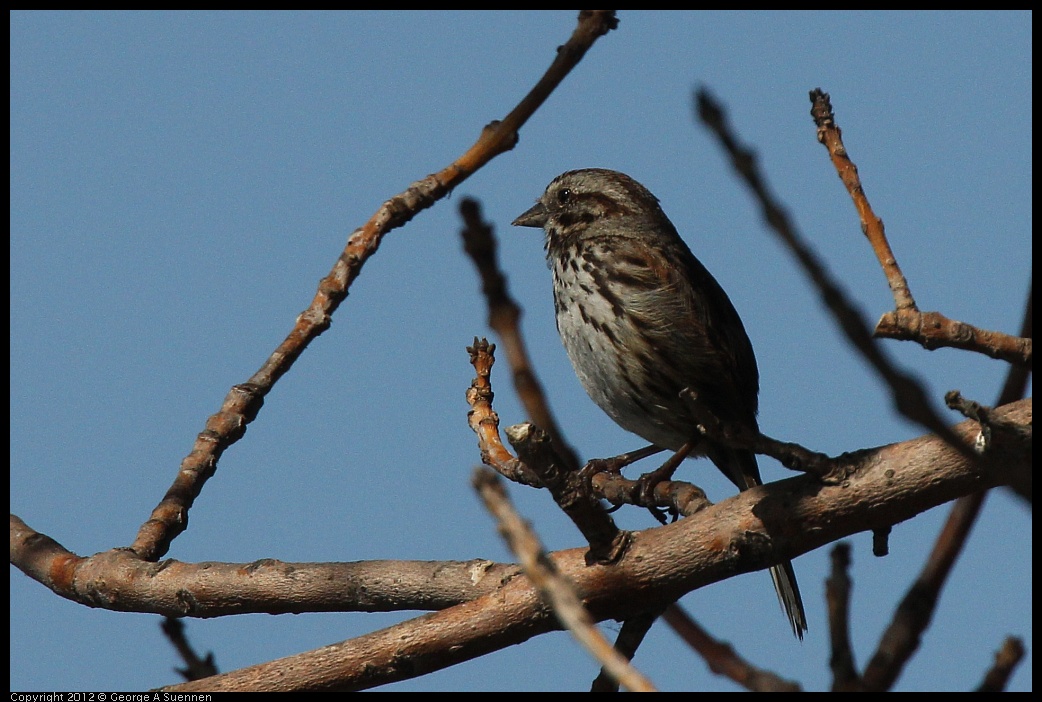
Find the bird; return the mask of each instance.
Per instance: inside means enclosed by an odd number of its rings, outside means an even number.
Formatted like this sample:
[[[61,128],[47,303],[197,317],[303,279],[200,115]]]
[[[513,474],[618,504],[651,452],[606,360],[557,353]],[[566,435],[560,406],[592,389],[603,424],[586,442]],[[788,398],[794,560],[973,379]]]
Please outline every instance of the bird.
[[[681,391],[689,390],[723,422],[737,422],[757,432],[759,377],[753,348],[740,317],[723,288],[693,254],[650,191],[628,175],[601,167],[566,171],[552,180],[535,204],[511,222],[514,226],[541,228],[552,281],[557,329],[571,363],[586,393],[616,424],[660,449],[708,457],[741,492],[762,484],[755,453],[719,444],[699,433]],[[807,628],[806,615],[791,561],[786,561],[770,568],[773,585],[795,635],[801,640]]]

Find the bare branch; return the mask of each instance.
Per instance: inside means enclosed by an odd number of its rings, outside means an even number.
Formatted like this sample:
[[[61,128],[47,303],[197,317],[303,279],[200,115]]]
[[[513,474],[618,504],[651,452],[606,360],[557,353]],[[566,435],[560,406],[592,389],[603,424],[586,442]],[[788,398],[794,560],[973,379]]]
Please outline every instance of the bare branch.
[[[527,423],[507,428],[508,437],[513,447],[517,450],[519,459],[539,476],[557,504],[569,517],[589,543],[588,562],[604,564],[615,562],[624,552],[630,541],[629,533],[618,528],[611,516],[589,490],[583,475],[576,471],[566,469],[548,435],[536,426]]]
[[[591,477],[591,487],[595,495],[617,506],[627,504],[653,509],[664,509],[682,516],[691,516],[712,504],[702,489],[685,481],[663,481],[656,484],[650,496],[643,494],[643,483],[639,480],[630,480],[617,473],[594,472]]]
[[[660,610],[655,610],[636,615],[624,620],[613,647],[627,660],[632,660],[635,654],[651,627],[661,614]],[[615,678],[603,667],[591,685],[591,692],[617,692],[619,685]]]
[[[624,619],[673,602],[687,592],[720,579],[768,566],[857,532],[899,522],[955,498],[1004,483],[1011,469],[1005,460],[971,462],[934,435],[864,452],[858,467],[842,485],[825,485],[806,475],[754,488],[673,524],[638,533],[622,558],[611,566],[587,566],[584,548],[552,553],[556,568],[573,582],[580,597],[596,620]],[[507,580],[499,590],[467,603],[332,646],[172,688],[181,691],[247,689],[357,689],[417,676],[517,643],[557,627],[557,622],[524,576]],[[1023,424],[1031,422],[1031,400],[1024,400],[996,410],[1006,419]],[[966,420],[953,428],[961,438],[977,431],[977,423]]]
[[[518,483],[535,487],[543,487],[545,483],[524,462],[513,456],[503,444],[499,432],[499,417],[492,407],[493,394],[490,376],[495,360],[495,344],[490,344],[485,338],[479,339],[475,338],[473,345],[467,348],[471,363],[477,373],[465,395],[471,408],[468,412],[468,423],[477,436],[482,462],[491,467],[508,479]]]
[[[1033,366],[1029,365],[1015,365],[1011,366],[995,404],[999,406],[1005,405],[1024,397],[1027,390],[1027,386]],[[1033,473],[1029,466],[1027,469],[1016,473],[1010,483],[1011,489],[1022,498],[1030,504],[1033,500]],[[1033,334],[1033,285],[1029,285],[1019,336],[1023,338],[1031,338]]]
[[[1003,405],[1024,397],[1032,368],[1030,362],[1027,366],[1021,365],[1013,365],[1010,370],[995,405]],[[1022,338],[1031,339],[1033,335],[1033,284],[1029,284],[1019,336]]]
[[[918,647],[923,633],[929,625],[943,586],[974,522],[982,504],[983,492],[957,502],[936,543],[922,571],[897,608],[893,620],[883,635],[876,651],[866,667],[863,677],[864,690],[889,690]]]
[[[806,475],[749,490],[676,523],[638,533],[622,558],[611,566],[587,566],[584,547],[552,554],[557,569],[573,581],[595,619],[624,619],[670,604],[691,590],[740,573],[760,569],[851,534],[902,521],[951,499],[1002,484],[1014,468],[1002,456],[972,464],[934,436],[925,437],[864,452],[848,479],[839,485],[825,485]],[[470,595],[488,587],[484,595],[397,626],[325,648],[181,686],[184,690],[265,688],[292,689],[332,689],[369,687],[423,674],[523,641],[557,626],[524,576],[509,577],[507,567],[480,562],[459,565],[453,587],[478,572],[481,576]],[[311,598],[312,588],[352,592],[350,581],[332,569],[309,571],[307,565],[261,561],[249,567],[237,565],[238,579],[228,591],[212,588],[205,579],[192,588],[185,575],[220,571],[218,563],[192,566],[171,561],[158,564],[145,562],[124,548],[81,560],[12,517],[11,563],[59,594],[97,607],[128,609],[127,602],[149,603],[137,610],[205,616],[220,608],[204,609],[208,597],[223,599],[225,608],[244,611],[224,594],[235,593],[235,602],[249,593],[253,582],[270,597],[273,588],[294,604]],[[444,564],[417,564],[417,584],[401,584],[409,565],[396,562],[387,566],[388,592],[422,591],[431,579],[437,581]],[[994,410],[1002,419],[1024,425],[1031,422],[1031,399]],[[953,428],[962,437],[978,432],[977,422],[965,421]],[[364,574],[364,595],[379,591],[373,571]],[[135,562],[134,569],[106,566],[106,561],[122,558]],[[164,591],[169,612],[153,604]],[[304,611],[301,605],[285,605],[273,611]],[[309,611],[324,610],[312,602]]]
[[[874,333],[877,338],[914,341],[929,351],[945,347],[977,352],[1013,364],[1030,367],[1032,360],[1032,339],[1013,336],[1004,333],[982,329],[968,324],[950,319],[938,312],[920,312],[915,308],[884,313],[877,324]]]
[[[817,138],[827,149],[838,174],[851,197],[860,217],[862,231],[870,243],[885,274],[895,300],[896,310],[916,310],[916,304],[887,239],[882,221],[871,208],[859,177],[857,167],[850,158],[842,140],[841,131],[836,123],[828,94],[819,88],[809,92],[812,105],[811,114],[817,127]]]
[[[445,609],[495,591],[504,582],[520,574],[517,565],[500,565],[487,560],[457,561],[398,561],[384,560],[343,563],[294,563],[268,559],[247,563],[187,563],[168,559],[156,564],[142,559],[128,549],[116,549],[85,557],[76,555],[11,515],[11,562],[28,575],[61,596],[84,605],[116,611],[155,613],[171,617],[209,618],[249,613],[279,614],[328,611],[345,612],[350,611],[367,612]]]
[[[332,314],[346,297],[349,288],[370,256],[376,252],[384,236],[434,204],[497,155],[512,149],[518,140],[518,131],[598,38],[617,26],[614,10],[585,10],[580,12],[577,26],[567,43],[560,47],[552,64],[537,84],[504,119],[487,125],[470,148],[446,168],[412,184],[402,193],[387,200],[367,222],[353,232],[330,273],[320,281],[318,290],[309,307],[300,314],[292,331],[247,383],[234,386],[217,413],[209,418],[188,456],[183,461],[173,484],[139,531],[131,548],[145,559],[155,561],[167,552],[172,541],[187,528],[188,511],[205,483],[215,473],[220,454],[244,435],[247,426],[257,416],[266,395],[312,341],[329,327]]]
[[[625,479],[617,473],[597,473],[598,461],[591,461],[590,470],[575,471],[567,469],[547,434],[528,422],[507,429],[509,439],[520,455],[516,458],[504,447],[498,431],[499,419],[491,404],[493,396],[490,374],[494,359],[495,345],[476,339],[474,345],[468,348],[477,375],[466,393],[469,405],[468,422],[477,435],[482,461],[510,480],[535,487],[547,487],[556,502],[573,521],[590,544],[590,562],[608,563],[617,559],[628,543],[628,533],[618,530],[610,516],[597,502],[597,498],[604,498],[617,505],[627,503],[651,506],[674,507],[679,514],[691,514],[708,504],[703,491],[688,484],[665,481],[656,486],[651,505],[640,495],[640,482]]]
[[[989,670],[976,692],[995,692],[1004,691],[1014,668],[1022,659],[1025,653],[1023,642],[1017,637],[1008,637],[1004,642],[1000,650],[996,653],[993,667]]]
[[[161,625],[162,630],[185,663],[185,667],[176,669],[179,674],[187,680],[198,680],[218,674],[213,652],[208,652],[205,657],[201,657],[197,654],[185,635],[185,626],[181,619],[170,617],[165,617]]]

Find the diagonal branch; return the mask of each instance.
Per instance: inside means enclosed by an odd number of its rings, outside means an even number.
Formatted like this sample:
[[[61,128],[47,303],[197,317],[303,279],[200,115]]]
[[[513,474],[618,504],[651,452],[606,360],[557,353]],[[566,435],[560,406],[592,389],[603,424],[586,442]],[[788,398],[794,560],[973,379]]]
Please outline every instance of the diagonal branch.
[[[637,650],[644,640],[651,627],[661,614],[660,607],[646,612],[629,617],[623,621],[614,645],[615,650],[627,660],[632,660]],[[617,680],[606,667],[603,665],[597,676],[591,684],[590,692],[617,692],[619,687]]]
[[[666,609],[664,618],[681,638],[705,660],[712,672],[724,676],[751,691],[772,692],[797,692],[801,690],[800,686],[773,673],[756,667],[738,654],[729,643],[714,638],[678,606],[674,605]]]
[[[1004,691],[1014,668],[1022,659],[1025,653],[1023,642],[1019,638],[1009,637],[1004,641],[1000,650],[996,653],[993,665],[976,691],[981,692],[993,692]]]
[[[902,599],[863,674],[862,683],[866,691],[881,691],[890,689],[917,649],[923,634],[931,620],[939,599],[941,590],[949,574],[982,505],[982,500],[958,500],[919,576]]]
[[[185,625],[180,618],[166,617],[161,624],[161,628],[178,654],[185,663],[185,667],[176,669],[178,673],[187,680],[199,680],[219,673],[213,653],[209,652],[204,656],[199,656],[189,641],[185,633]]]
[[[502,121],[494,121],[485,127],[475,143],[449,166],[412,184],[403,192],[386,201],[368,221],[353,232],[330,273],[320,281],[318,290],[309,307],[299,315],[291,332],[249,380],[232,388],[218,412],[210,417],[188,456],[184,458],[173,484],[142,526],[130,548],[147,560],[156,561],[165,554],[173,540],[187,528],[188,511],[205,483],[215,473],[220,454],[244,435],[247,425],[254,420],[266,396],[280,377],[286,373],[311,342],[329,327],[332,314],[346,297],[348,290],[366,262],[377,250],[384,236],[434,204],[494,157],[513,148],[518,140],[518,131],[577,63],[598,38],[617,26],[614,10],[585,10],[580,12],[577,26],[567,43],[560,47],[552,64],[537,84]]]

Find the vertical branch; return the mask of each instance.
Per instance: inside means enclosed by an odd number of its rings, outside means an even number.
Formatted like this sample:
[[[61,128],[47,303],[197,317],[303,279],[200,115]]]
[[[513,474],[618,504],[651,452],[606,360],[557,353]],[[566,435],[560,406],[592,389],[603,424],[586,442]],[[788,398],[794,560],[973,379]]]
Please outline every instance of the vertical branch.
[[[833,548],[831,556],[831,573],[826,582],[826,596],[831,644],[831,654],[830,663],[833,675],[832,691],[861,691],[861,681],[855,667],[849,634],[849,602],[851,583],[848,570],[850,566],[850,546],[842,542]]]

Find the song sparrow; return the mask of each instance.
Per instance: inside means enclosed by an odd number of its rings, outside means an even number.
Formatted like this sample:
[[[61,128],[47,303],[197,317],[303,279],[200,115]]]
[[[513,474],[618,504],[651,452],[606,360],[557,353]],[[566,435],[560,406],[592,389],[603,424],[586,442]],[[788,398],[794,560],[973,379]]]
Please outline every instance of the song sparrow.
[[[721,419],[757,429],[758,373],[754,353],[740,317],[723,289],[687,247],[651,192],[625,174],[605,169],[585,169],[565,172],[552,181],[536,204],[513,221],[513,225],[544,228],[548,264],[551,269],[558,331],[581,383],[594,402],[623,428],[662,448],[676,451],[698,436],[681,391],[688,387]],[[762,484],[755,455],[702,440],[690,455],[706,455],[741,491]],[[770,569],[775,588],[795,634],[802,639],[807,621],[791,562],[785,562]]]

